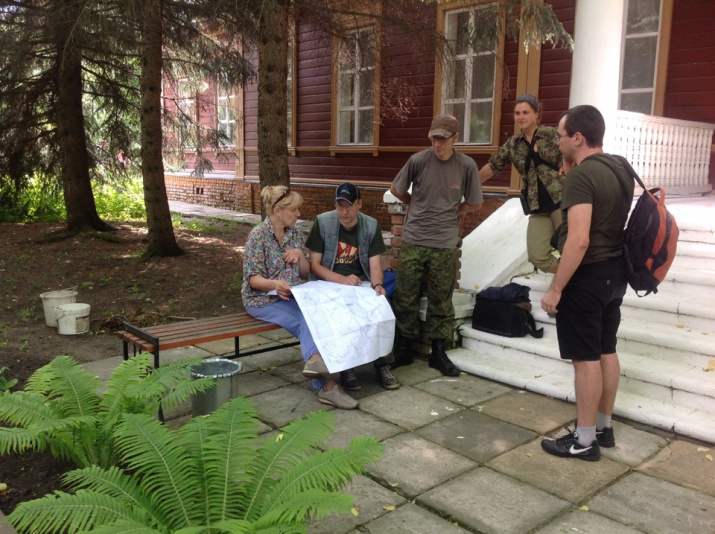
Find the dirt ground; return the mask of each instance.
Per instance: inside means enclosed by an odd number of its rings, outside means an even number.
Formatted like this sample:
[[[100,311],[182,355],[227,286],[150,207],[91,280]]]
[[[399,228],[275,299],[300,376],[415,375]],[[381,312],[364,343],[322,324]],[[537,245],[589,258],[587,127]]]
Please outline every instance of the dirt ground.
[[[63,225],[50,223],[0,224],[0,368],[8,367],[3,376],[7,379],[19,379],[14,389],[21,388],[33,372],[59,355],[70,355],[81,363],[121,355],[122,345],[116,333],[124,320],[146,326],[241,311],[241,249],[252,226],[245,224],[198,221],[184,218],[175,233],[178,243],[187,253],[179,257],[143,260],[141,255],[146,246],[146,227],[138,224],[115,223],[116,230],[102,238],[85,235],[62,237]],[[0,509],[7,515],[22,501],[34,499],[60,488],[59,476],[73,466],[53,459],[47,452],[0,456],[0,483],[8,486],[0,492]],[[70,336],[58,334],[57,329],[46,326],[40,293],[74,287],[78,292],[77,302],[91,304],[90,333]]]

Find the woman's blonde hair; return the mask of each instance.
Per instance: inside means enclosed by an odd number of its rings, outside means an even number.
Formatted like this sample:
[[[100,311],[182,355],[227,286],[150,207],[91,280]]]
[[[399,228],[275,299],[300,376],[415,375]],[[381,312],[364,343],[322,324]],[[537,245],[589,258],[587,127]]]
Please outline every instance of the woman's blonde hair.
[[[287,209],[291,209],[299,207],[303,201],[301,195],[294,191],[291,191],[289,187],[283,186],[265,186],[261,191],[261,203],[266,213],[270,215],[275,207],[279,207]]]

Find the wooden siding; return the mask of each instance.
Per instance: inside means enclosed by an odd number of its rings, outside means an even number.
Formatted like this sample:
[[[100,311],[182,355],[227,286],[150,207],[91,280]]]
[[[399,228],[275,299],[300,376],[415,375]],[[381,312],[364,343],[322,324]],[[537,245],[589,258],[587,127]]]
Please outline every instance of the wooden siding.
[[[672,28],[663,114],[665,117],[711,123],[715,124],[715,2],[711,0],[678,0],[674,3]],[[712,154],[710,163],[709,180],[715,190],[715,153]]]

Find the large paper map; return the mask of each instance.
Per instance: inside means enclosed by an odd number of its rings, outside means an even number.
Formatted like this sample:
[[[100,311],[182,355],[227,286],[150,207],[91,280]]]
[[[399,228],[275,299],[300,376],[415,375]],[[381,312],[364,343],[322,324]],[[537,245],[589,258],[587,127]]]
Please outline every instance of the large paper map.
[[[292,292],[302,311],[315,342],[328,369],[332,373],[351,368],[373,361],[379,357],[387,355],[392,349],[395,329],[395,317],[388,301],[384,296],[377,296],[370,286],[351,286],[322,281],[315,281],[292,287]]]

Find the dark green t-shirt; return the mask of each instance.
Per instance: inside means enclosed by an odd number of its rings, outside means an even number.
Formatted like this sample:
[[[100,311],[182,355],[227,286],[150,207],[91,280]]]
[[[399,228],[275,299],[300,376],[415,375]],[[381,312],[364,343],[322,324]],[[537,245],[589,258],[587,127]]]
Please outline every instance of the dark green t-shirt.
[[[341,275],[346,276],[353,274],[359,277],[363,280],[367,280],[360,265],[357,229],[357,225],[350,231],[345,230],[341,224],[338,239],[339,240],[335,263],[332,270],[334,272]],[[319,229],[319,225],[316,221],[313,225],[306,241],[306,248],[312,251],[324,254],[325,250],[325,244]],[[386,250],[381,232],[377,231],[371,242],[367,257],[371,257],[382,254]]]
[[[592,215],[589,238],[589,245],[581,264],[586,264],[621,256],[625,225],[632,201],[633,181],[617,159],[610,158],[619,173],[618,177],[604,164],[591,157],[584,160],[566,175],[564,186],[562,203],[563,221],[558,248],[562,253],[568,232],[568,208],[581,204],[592,204]],[[623,184],[626,184],[631,198],[627,198]]]

